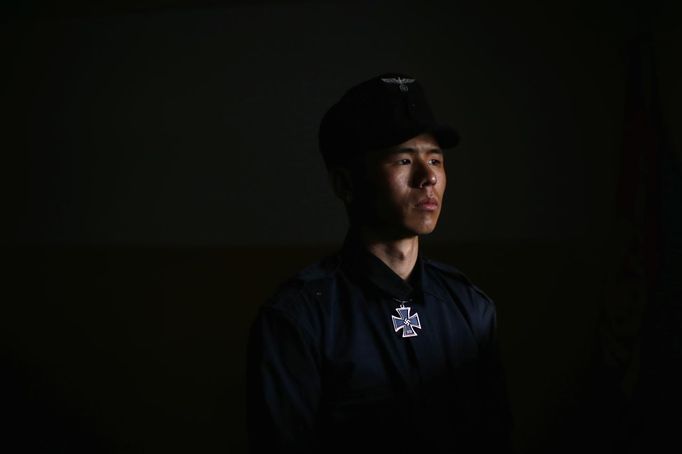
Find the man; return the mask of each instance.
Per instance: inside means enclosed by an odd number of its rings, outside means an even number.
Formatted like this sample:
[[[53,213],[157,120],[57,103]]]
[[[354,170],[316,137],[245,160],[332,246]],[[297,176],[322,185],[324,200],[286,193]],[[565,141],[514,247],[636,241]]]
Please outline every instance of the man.
[[[261,309],[252,327],[248,357],[248,400],[250,444],[254,452],[344,452],[367,449],[382,452],[406,449],[417,452],[500,452],[509,448],[509,419],[497,347],[494,303],[455,268],[427,259],[419,252],[419,236],[433,232],[441,210],[446,183],[444,150],[459,143],[455,130],[436,122],[418,80],[402,74],[384,74],[353,87],[325,115],[320,126],[319,143],[336,195],[344,202],[349,218],[349,230],[340,252],[309,267],[284,284]]]

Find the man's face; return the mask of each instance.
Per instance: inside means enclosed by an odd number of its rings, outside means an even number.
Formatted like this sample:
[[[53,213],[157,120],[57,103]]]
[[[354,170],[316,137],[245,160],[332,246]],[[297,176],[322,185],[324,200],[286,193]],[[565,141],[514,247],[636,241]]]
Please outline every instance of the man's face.
[[[431,233],[435,229],[441,209],[446,183],[446,176],[443,159],[443,153],[434,137],[429,134],[422,134],[390,149],[371,152],[367,157],[366,178],[363,189],[359,193],[362,210],[362,223],[373,230],[377,234],[393,239],[398,239]]]

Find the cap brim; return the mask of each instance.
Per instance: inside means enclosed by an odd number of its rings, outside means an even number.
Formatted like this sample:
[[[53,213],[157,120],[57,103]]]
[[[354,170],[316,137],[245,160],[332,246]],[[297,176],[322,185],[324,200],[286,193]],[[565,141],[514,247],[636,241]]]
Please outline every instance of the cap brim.
[[[447,149],[455,147],[460,142],[460,137],[456,130],[450,126],[438,124],[428,124],[421,123],[402,129],[390,131],[390,134],[375,143],[370,145],[368,149],[382,149],[396,146],[421,134],[431,134],[436,140],[441,149]]]
[[[458,145],[460,141],[460,137],[457,131],[453,128],[449,126],[445,125],[435,125],[427,131],[432,134],[436,139],[440,147],[444,149],[453,148]]]

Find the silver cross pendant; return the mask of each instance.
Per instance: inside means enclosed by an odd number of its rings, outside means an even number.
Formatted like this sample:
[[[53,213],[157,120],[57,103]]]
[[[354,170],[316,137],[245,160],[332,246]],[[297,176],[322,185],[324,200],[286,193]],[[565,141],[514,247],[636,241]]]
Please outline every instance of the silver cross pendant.
[[[410,315],[411,308],[404,305],[404,304],[410,302],[394,299],[400,303],[400,307],[395,309],[399,315],[398,317],[392,316],[393,327],[396,333],[402,330],[402,338],[418,336],[414,328],[422,329],[419,317],[417,313]]]

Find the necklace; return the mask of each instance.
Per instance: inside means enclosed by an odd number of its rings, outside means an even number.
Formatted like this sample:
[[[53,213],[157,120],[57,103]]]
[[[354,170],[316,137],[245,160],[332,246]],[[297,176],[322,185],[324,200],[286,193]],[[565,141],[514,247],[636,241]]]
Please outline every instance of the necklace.
[[[405,303],[410,303],[413,299],[401,300],[397,298],[392,299],[401,305],[395,309],[398,313],[399,317],[392,315],[392,321],[394,329],[396,333],[402,330],[402,338],[418,336],[414,328],[422,329],[419,318],[417,313],[410,315],[410,307],[405,306]]]

